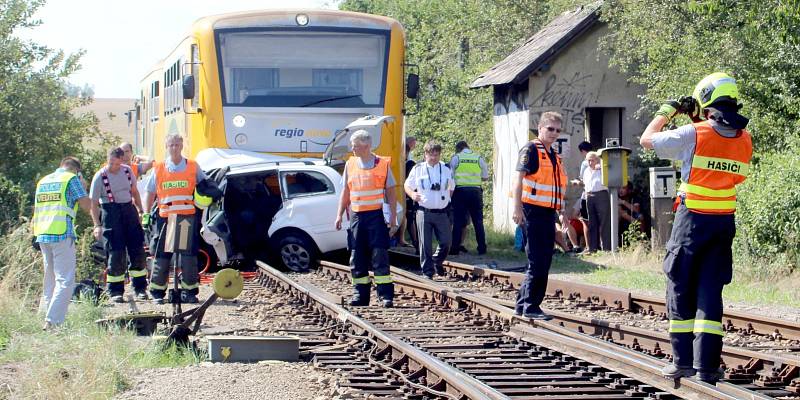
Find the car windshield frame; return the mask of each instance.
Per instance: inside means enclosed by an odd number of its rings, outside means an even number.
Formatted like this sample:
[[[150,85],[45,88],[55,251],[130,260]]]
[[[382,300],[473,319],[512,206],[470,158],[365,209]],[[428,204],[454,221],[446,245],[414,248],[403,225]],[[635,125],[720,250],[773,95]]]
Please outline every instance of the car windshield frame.
[[[343,27],[255,27],[253,28],[233,28],[215,29],[214,33],[220,94],[223,106],[232,107],[263,107],[296,108],[306,107],[311,109],[318,108],[365,108],[384,107],[386,99],[387,81],[391,40],[391,30],[378,29]],[[343,99],[361,98],[361,96],[334,94],[328,96],[322,95],[315,95],[297,104],[287,105],[269,105],[228,102],[222,51],[221,40],[222,35],[233,33],[260,33],[262,32],[299,33],[309,32],[334,34],[362,34],[379,36],[384,39],[382,70],[378,103],[365,103],[354,105],[349,102],[338,104],[336,100]]]

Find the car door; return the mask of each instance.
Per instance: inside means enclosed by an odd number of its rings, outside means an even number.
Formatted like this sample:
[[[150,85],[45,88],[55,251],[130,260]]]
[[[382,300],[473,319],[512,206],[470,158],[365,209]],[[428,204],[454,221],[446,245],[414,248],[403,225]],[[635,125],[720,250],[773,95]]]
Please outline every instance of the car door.
[[[302,231],[311,238],[319,251],[324,252],[346,248],[346,223],[340,231],[335,230],[335,220],[341,186],[341,176],[329,167],[312,166],[294,167],[288,166],[279,168],[280,183],[284,201],[283,207],[276,215],[269,232],[271,240],[280,241],[281,232],[287,232],[291,229]]]

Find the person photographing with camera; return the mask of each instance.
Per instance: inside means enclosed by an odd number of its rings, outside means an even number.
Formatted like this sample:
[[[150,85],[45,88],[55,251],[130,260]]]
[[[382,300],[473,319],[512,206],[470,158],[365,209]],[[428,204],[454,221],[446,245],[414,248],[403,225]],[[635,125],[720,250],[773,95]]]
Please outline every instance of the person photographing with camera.
[[[658,157],[682,161],[681,174],[682,182],[678,190],[677,205],[671,236],[666,246],[667,253],[663,263],[663,270],[667,277],[667,307],[670,324],[669,329],[674,361],[662,371],[664,376],[675,379],[696,375],[699,380],[714,384],[720,378],[719,365],[724,333],[721,321],[723,309],[722,290],[732,279],[732,242],[735,235],[736,186],[746,179],[752,154],[752,143],[750,133],[745,129],[749,120],[738,113],[742,106],[738,101],[738,88],[735,80],[726,73],[712,73],[698,83],[691,97],[666,102],[658,111],[642,135],[640,143],[644,148],[654,149]],[[687,115],[694,122],[671,130],[661,131],[674,117],[681,114]]]
[[[451,242],[450,200],[455,187],[451,169],[440,160],[442,146],[431,139],[424,145],[424,153],[425,161],[417,164],[411,171],[404,184],[404,189],[407,195],[417,203],[416,222],[420,247],[420,262],[423,274],[431,280],[435,274],[444,275],[443,263],[448,255]],[[432,247],[432,241],[434,234],[439,242],[434,254]]]

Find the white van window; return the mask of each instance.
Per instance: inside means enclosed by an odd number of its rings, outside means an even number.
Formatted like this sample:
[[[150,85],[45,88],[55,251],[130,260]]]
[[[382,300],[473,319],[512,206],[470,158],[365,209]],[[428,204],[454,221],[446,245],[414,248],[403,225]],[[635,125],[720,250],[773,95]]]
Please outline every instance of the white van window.
[[[298,197],[325,194],[331,194],[335,192],[332,182],[322,173],[311,171],[293,171],[281,173],[286,193],[286,197],[290,199]]]

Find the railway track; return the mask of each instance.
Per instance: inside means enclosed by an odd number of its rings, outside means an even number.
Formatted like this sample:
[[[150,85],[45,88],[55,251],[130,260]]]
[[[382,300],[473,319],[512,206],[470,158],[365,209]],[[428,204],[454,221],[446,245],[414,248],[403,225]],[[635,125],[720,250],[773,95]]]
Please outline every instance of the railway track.
[[[638,298],[624,291],[556,281],[548,290],[549,298],[574,305],[570,311],[551,309],[547,310],[555,317],[553,321],[561,326],[580,333],[586,333],[658,358],[669,360],[671,349],[667,332],[639,328],[619,323],[614,323],[592,316],[592,312],[603,314],[637,313],[653,317],[653,312],[641,312],[631,308],[620,307],[629,297]],[[798,396],[800,389],[800,359],[793,354],[758,352],[751,349],[725,346],[722,359],[726,380],[772,396]],[[504,297],[490,299],[506,307],[513,308],[514,304],[510,298],[515,295],[522,274],[479,268],[451,262],[445,264],[446,271],[458,279],[446,279],[437,283],[458,292],[475,293],[472,289],[465,290],[451,286],[462,286],[463,280],[478,280],[509,295]],[[759,320],[758,325],[764,330],[786,329],[792,333],[796,327],[793,323],[779,320],[777,325],[770,325],[770,320],[761,320],[756,316],[738,313],[737,318],[747,321]],[[394,268],[393,274],[422,280],[421,276]],[[658,302],[650,297],[640,297],[651,304]],[[580,316],[575,313],[575,307],[584,309]],[[738,332],[730,328],[732,321],[726,321],[729,332]],[[495,289],[491,295],[497,296]],[[770,340],[774,337],[765,334]]]
[[[554,324],[539,324],[513,316],[510,309],[489,299],[462,293],[435,283],[411,277],[395,277],[396,296],[394,309],[343,306],[352,289],[347,266],[324,262],[317,273],[284,275],[263,264],[259,266],[259,283],[286,293],[305,309],[312,309],[319,320],[336,326],[339,337],[369,339],[368,359],[372,367],[391,372],[397,398],[430,398],[601,399],[631,399],[713,398],[720,399],[769,398],[762,394],[737,385],[722,383],[715,387],[698,381],[684,379],[677,383],[659,376],[663,361]]]
[[[613,310],[619,312],[623,311],[659,317],[666,320],[666,306],[663,298],[635,294],[622,290],[560,280],[551,278],[548,283],[547,293],[548,297],[573,301],[582,307]],[[753,334],[774,339],[791,341],[790,345],[800,346],[800,323],[782,320],[727,309],[722,317],[725,330],[730,333]],[[493,283],[497,286],[506,288],[515,294],[524,278],[524,273],[482,268],[460,263],[446,261],[443,266],[449,275],[467,280],[480,280]],[[418,257],[408,253],[392,251],[391,255],[398,265],[418,265]]]
[[[422,351],[378,329],[369,322],[353,314],[342,306],[342,298],[310,285],[299,283],[282,273],[265,264],[260,264],[256,284],[275,294],[294,306],[291,315],[272,315],[277,318],[284,317],[291,321],[288,327],[279,330],[280,333],[298,336],[301,340],[301,356],[315,365],[341,373],[346,377],[345,382],[341,384],[350,396],[359,396],[372,399],[460,399],[499,399],[504,397],[469,376]],[[416,383],[421,377],[427,384]],[[412,370],[417,374],[408,374]]]

